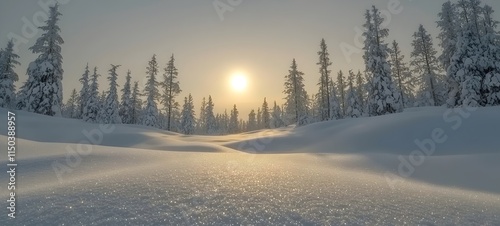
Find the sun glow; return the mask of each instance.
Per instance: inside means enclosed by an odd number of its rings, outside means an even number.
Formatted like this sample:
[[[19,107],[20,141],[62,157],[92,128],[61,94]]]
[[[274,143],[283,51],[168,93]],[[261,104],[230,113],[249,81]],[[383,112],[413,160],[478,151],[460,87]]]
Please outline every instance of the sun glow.
[[[248,84],[247,77],[242,73],[235,73],[231,78],[231,86],[233,90],[238,92],[242,92],[246,90]]]

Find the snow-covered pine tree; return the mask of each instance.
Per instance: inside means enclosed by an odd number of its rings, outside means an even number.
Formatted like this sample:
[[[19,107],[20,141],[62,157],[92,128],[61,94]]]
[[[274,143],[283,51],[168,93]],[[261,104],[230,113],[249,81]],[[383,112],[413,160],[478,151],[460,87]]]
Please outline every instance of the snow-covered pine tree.
[[[341,118],[343,118],[345,116],[346,112],[346,99],[345,101],[346,93],[345,95],[346,85],[344,73],[341,69],[338,73],[337,80],[337,91],[339,95],[338,97],[340,105],[341,111]]]
[[[7,47],[3,50],[0,50],[0,107],[6,108],[10,108],[14,107],[16,95],[15,94],[15,87],[14,82],[18,81],[18,75],[14,70],[16,66],[21,64],[16,60],[20,57],[13,51],[14,44],[12,39],[7,43]]]
[[[331,116],[331,120],[335,120],[343,118],[342,117],[342,112],[340,104],[340,101],[337,92],[336,83],[335,85],[333,81],[330,81],[330,85],[329,83],[331,93],[330,94],[330,104],[331,110],[330,108]]]
[[[101,123],[110,124],[121,124],[122,120],[119,113],[120,105],[118,99],[118,95],[117,86],[118,88],[117,79],[118,77],[117,70],[121,65],[115,65],[111,64],[111,68],[109,71],[109,75],[107,78],[109,82],[109,90],[106,97],[102,110],[103,110],[102,114],[102,119]]]
[[[330,104],[330,86],[329,88],[330,74],[331,70],[328,68],[333,64],[330,60],[328,51],[326,43],[323,38],[320,44],[320,51],[318,52],[319,58],[319,62],[316,64],[320,66],[320,75],[318,99],[319,111],[321,121],[325,121],[331,119]]]
[[[222,126],[221,130],[223,134],[227,134],[229,129],[229,125],[230,117],[227,111],[227,109],[225,109],[224,114],[221,115],[221,128]]]
[[[122,120],[122,123],[127,124],[132,124],[132,120],[133,106],[131,102],[131,97],[132,93],[131,86],[131,71],[129,70],[128,69],[126,77],[126,81],[121,91],[122,91],[121,101],[120,106],[119,113]]]
[[[100,76],[97,72],[97,67],[94,67],[94,72],[92,76],[91,83],[89,88],[89,92],[87,95],[87,100],[84,106],[84,110],[83,113],[82,118],[85,122],[96,123],[98,122],[98,118],[100,110],[99,90],[98,77]]]
[[[392,75],[390,65],[387,61],[389,51],[387,45],[383,42],[389,33],[388,29],[382,27],[384,20],[379,10],[373,5],[371,13],[368,11],[365,16],[366,20],[364,36],[366,40],[364,49],[365,53],[364,56],[366,67],[366,71],[369,75],[372,88],[369,93],[368,108],[368,112],[370,116],[375,116],[399,112],[402,110],[401,99],[400,95],[397,91],[392,79]]]
[[[191,94],[189,94],[189,96],[185,98],[183,107],[182,111],[181,124],[181,132],[184,134],[191,135],[195,133],[195,126],[196,122],[195,119],[195,115],[193,99]]]
[[[493,20],[492,13],[493,15],[494,11],[488,4],[483,8],[484,20],[483,22],[484,26],[484,34],[482,38],[483,60],[482,61],[483,70],[485,74],[485,79],[483,80],[482,87],[484,97],[482,102],[487,106],[495,106],[500,105],[500,40],[500,36],[496,29],[499,23],[498,21]]]
[[[354,118],[358,118],[362,116],[362,107],[358,98],[357,91],[355,87],[354,86],[354,82],[356,78],[356,76],[351,70],[348,77],[347,84],[346,105],[346,117]],[[356,88],[360,88],[362,87],[358,87]]]
[[[294,58],[290,67],[289,74],[285,76],[284,91],[282,92],[286,95],[285,100],[286,110],[288,117],[288,123],[296,123],[298,127],[307,124],[307,112],[308,96],[305,90],[304,85],[304,79],[303,77],[304,73],[298,70],[296,61]]]
[[[270,110],[267,102],[267,98],[265,98],[262,107],[262,128],[267,129],[271,128],[271,119]]]
[[[179,81],[177,81],[178,71],[175,65],[175,59],[173,54],[168,63],[163,76],[164,81],[161,84],[163,91],[161,98],[165,109],[167,120],[166,130],[170,131],[172,130],[173,112],[176,110],[174,106],[179,104],[174,99],[179,95],[181,91]]]
[[[156,59],[156,55],[153,55],[152,59],[149,61],[147,69],[147,77],[148,81],[147,82],[144,90],[144,94],[147,98],[146,106],[143,112],[142,119],[142,125],[154,127],[158,128],[160,127],[158,119],[158,114],[159,114],[156,101],[159,97],[158,84],[156,77],[158,73],[158,64]]]
[[[131,95],[130,100],[131,109],[130,114],[130,124],[137,124],[140,122],[140,118],[142,114],[143,102],[141,98],[138,81],[137,83],[137,80],[134,84]]]
[[[216,123],[214,112],[214,104],[211,96],[209,95],[208,101],[206,104],[205,110],[206,125],[206,129],[205,133],[209,135],[213,135],[217,132]]]
[[[234,105],[232,111],[231,109],[231,113],[229,123],[229,130],[228,128],[230,134],[233,134],[238,133],[239,129],[239,120],[238,118],[239,112],[237,109],[236,105]]]
[[[367,93],[366,89],[367,85],[364,80],[362,74],[360,70],[358,70],[358,72],[356,75],[356,83],[358,100],[360,101],[361,109],[363,115],[366,111],[366,105]]]
[[[205,134],[207,130],[206,125],[206,121],[207,121],[205,113],[206,105],[206,101],[205,97],[203,97],[200,109],[200,114],[199,119],[197,125],[197,133],[200,134]]]
[[[105,107],[107,95],[107,91],[103,90],[102,90],[100,95],[99,96],[98,100],[99,106],[99,111],[97,119],[98,123],[104,123],[105,119],[104,118],[106,114],[105,113]]]
[[[275,100],[274,103],[272,114],[271,112],[272,118],[272,124],[271,122],[272,128],[279,128],[285,126],[285,124],[282,118],[282,109],[277,104]]]
[[[398,43],[394,40],[391,46],[390,53],[392,70],[398,90],[400,93],[403,107],[407,107],[412,106],[413,98],[414,82],[411,74],[409,69],[404,61],[404,55],[402,54]],[[362,79],[360,72],[358,79]]]
[[[29,79],[24,85],[24,110],[40,114],[52,116],[61,116],[61,109],[63,97],[62,94],[62,82],[63,76],[61,46],[64,42],[60,35],[60,28],[57,24],[61,15],[58,10],[58,3],[50,7],[49,16],[45,26],[39,27],[44,33],[39,37],[34,45],[29,49],[35,54],[39,54],[36,60],[30,63],[27,72]]]
[[[262,112],[260,107],[258,107],[257,114],[257,129],[262,129]]]
[[[439,20],[437,21],[437,25],[440,30],[440,34],[438,36],[438,40],[441,40],[439,45],[442,49],[442,53],[438,58],[440,62],[445,70],[450,66],[452,56],[455,53],[456,47],[457,38],[459,22],[457,16],[457,11],[455,5],[450,1],[446,1],[442,6],[441,12],[438,14]]]
[[[412,59],[411,62],[411,66],[413,66],[413,72],[420,76],[417,80],[419,90],[417,94],[415,106],[438,106],[443,104],[443,98],[442,96],[444,88],[441,81],[442,76],[437,74],[439,70],[439,64],[436,56],[437,52],[434,48],[431,36],[422,25],[420,25],[417,32],[414,33],[413,37],[414,39],[412,43],[413,50],[411,54]]]
[[[76,89],[73,89],[69,99],[68,100],[66,104],[64,104],[63,111],[63,116],[67,118],[77,118],[79,109],[78,107],[78,103],[79,97],[77,92]]]
[[[256,116],[255,110],[252,109],[250,113],[249,114],[248,118],[247,131],[253,131],[257,129],[257,125]]]
[[[82,85],[82,87],[80,91],[78,103],[78,113],[77,111],[78,118],[83,119],[83,117],[85,106],[88,100],[88,97],[90,93],[90,87],[89,80],[90,72],[88,62],[82,75],[82,76],[79,80]]]
[[[473,12],[475,7],[470,5],[467,0],[460,0],[457,5],[461,10],[460,14],[462,19],[465,23],[458,34],[456,50],[451,59],[451,63],[447,73],[447,77],[458,83],[458,89],[450,89],[449,98],[447,102],[448,106],[452,107],[461,106],[466,106],[475,107],[480,106],[482,93],[481,92],[482,81],[484,78],[484,73],[481,67],[481,42],[478,31],[477,25],[478,22],[474,20]]]

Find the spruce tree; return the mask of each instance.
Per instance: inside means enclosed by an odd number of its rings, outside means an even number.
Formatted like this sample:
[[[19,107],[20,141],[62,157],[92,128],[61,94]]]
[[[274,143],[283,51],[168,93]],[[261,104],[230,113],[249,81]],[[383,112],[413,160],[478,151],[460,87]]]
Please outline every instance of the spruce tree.
[[[354,118],[358,118],[362,116],[362,107],[358,98],[357,91],[355,87],[354,86],[354,82],[356,78],[356,75],[351,71],[350,70],[347,82],[347,86],[346,103],[346,117]],[[361,87],[356,87],[359,88]]]
[[[190,93],[189,96],[185,98],[183,107],[182,111],[181,124],[181,131],[183,134],[190,135],[195,133],[195,123],[196,123],[195,119],[195,115],[193,99]]]
[[[131,87],[131,72],[129,69],[127,72],[126,81],[122,89],[122,93],[120,107],[119,113],[123,123],[126,124],[132,124],[133,119],[132,118],[133,111],[133,107],[131,99],[132,92]]]
[[[121,124],[122,122],[119,112],[120,105],[118,99],[118,93],[117,88],[118,86],[117,81],[118,77],[117,70],[121,65],[112,65],[109,71],[109,75],[107,78],[109,82],[109,90],[106,94],[106,96],[102,110],[102,118],[101,123],[110,124]]]
[[[414,39],[412,43],[413,50],[411,54],[412,59],[411,64],[413,66],[413,70],[415,74],[419,75],[418,83],[419,89],[417,96],[416,105],[419,106],[437,106],[442,104],[442,93],[440,77],[437,73],[439,69],[438,61],[436,56],[437,52],[434,48],[431,36],[421,24],[416,32],[413,34]]]
[[[271,128],[271,119],[270,110],[268,106],[267,100],[265,97],[262,107],[262,128],[267,129]]]
[[[80,92],[78,103],[78,118],[82,119],[83,117],[85,106],[89,98],[90,88],[89,80],[90,72],[88,62],[82,75],[82,76],[79,80],[82,85]]]
[[[340,71],[339,71],[337,79],[337,91],[339,95],[339,100],[341,111],[340,119],[341,118],[343,118],[345,116],[346,112],[345,95],[346,97],[345,92],[346,88],[345,77],[342,70]]]
[[[232,111],[231,109],[231,113],[229,123],[229,133],[233,134],[238,133],[239,129],[239,119],[238,121],[239,112],[237,109],[236,105],[234,105]]]
[[[85,104],[82,119],[87,122],[93,123],[97,123],[98,121],[98,116],[100,111],[99,88],[98,81],[98,77],[100,76],[97,72],[97,67],[95,67],[91,82],[89,89],[89,92],[87,98],[88,98]]]
[[[272,114],[272,128],[279,128],[284,126],[285,124],[282,118],[282,109],[277,104],[275,100],[274,103]]]
[[[307,112],[308,96],[305,90],[304,85],[304,79],[303,77],[304,73],[298,70],[296,61],[294,58],[288,74],[285,78],[284,90],[283,92],[286,96],[285,99],[286,111],[288,115],[289,123],[295,123],[299,126],[307,124]]]
[[[493,20],[492,14],[494,13],[493,9],[487,5],[483,8],[484,20],[483,22],[484,26],[484,34],[482,38],[483,60],[481,61],[482,63],[483,72],[485,75],[482,85],[482,92],[484,96],[482,101],[485,106],[493,106],[500,105],[500,40],[500,36],[496,29],[499,23],[498,21]]]
[[[14,107],[15,103],[15,87],[14,82],[18,81],[18,75],[14,70],[16,66],[21,64],[17,60],[19,57],[13,50],[14,45],[13,40],[10,40],[7,45],[5,49],[0,51],[0,107],[7,108]]]
[[[76,89],[73,89],[71,94],[70,97],[67,102],[64,106],[63,111],[63,116],[69,118],[77,118],[78,114],[78,100],[79,98]]]
[[[40,114],[52,116],[60,116],[63,97],[62,94],[62,82],[63,76],[61,46],[64,42],[60,35],[60,28],[57,24],[61,15],[58,11],[58,4],[53,5],[55,6],[50,7],[49,16],[45,26],[39,28],[44,32],[41,37],[37,39],[35,43],[30,49],[34,54],[39,54],[36,60],[30,63],[27,72],[28,76],[28,80],[24,85],[23,98],[25,98],[23,104],[24,110]]]
[[[148,81],[147,82],[144,90],[144,94],[147,98],[146,106],[145,107],[142,118],[142,125],[154,127],[159,128],[160,126],[158,117],[158,110],[156,101],[159,97],[158,84],[156,77],[158,73],[158,64],[156,60],[156,55],[153,55],[152,59],[149,61],[147,69],[147,77]]]
[[[138,83],[136,80],[133,87],[131,96],[130,101],[131,110],[130,115],[131,119],[130,124],[137,124],[139,123],[141,118],[143,105],[143,101],[142,101]]]
[[[381,28],[384,21],[380,12],[374,5],[371,12],[367,11],[365,15],[366,21],[365,28],[367,28],[363,35],[365,38],[364,56],[366,67],[366,71],[370,79],[371,89],[369,93],[368,108],[368,112],[370,116],[375,116],[399,112],[402,110],[400,94],[397,91],[392,79],[392,74],[390,69],[390,65],[387,61],[389,50],[387,46],[384,42],[384,39],[388,36],[389,32],[387,28]]]
[[[214,135],[217,130],[216,126],[216,122],[214,112],[214,104],[211,96],[209,95],[208,101],[206,104],[205,108],[204,112],[205,110],[206,126],[206,134],[210,135]]]
[[[249,114],[248,119],[247,130],[249,131],[253,131],[257,129],[257,125],[256,116],[255,110],[252,109],[250,113]]]
[[[203,134],[205,134],[207,130],[206,125],[206,121],[207,121],[205,112],[206,106],[206,101],[205,97],[203,97],[200,109],[200,114],[199,119],[197,125],[198,129],[198,133]]]
[[[396,84],[401,96],[401,100],[403,107],[407,107],[411,105],[413,99],[413,95],[414,83],[412,76],[409,69],[404,61],[404,55],[402,55],[400,48],[398,43],[394,40],[391,46],[390,52],[392,71],[394,75],[395,80],[395,84]],[[362,78],[359,72],[358,79]]]
[[[318,95],[320,115],[320,120],[323,121],[331,119],[330,104],[330,86],[329,88],[330,74],[331,70],[329,68],[331,65],[326,43],[323,38],[320,44],[320,51],[318,52],[319,58],[319,62],[316,64],[320,66],[320,72],[319,91]]]
[[[174,55],[172,55],[170,60],[168,63],[163,76],[164,80],[161,84],[163,91],[162,98],[162,102],[165,108],[167,120],[166,130],[171,131],[172,129],[172,124],[174,112],[176,109],[176,104],[178,107],[178,103],[175,100],[176,96],[180,94],[181,90],[180,88],[179,81],[177,81],[178,71],[175,66],[175,62]]]

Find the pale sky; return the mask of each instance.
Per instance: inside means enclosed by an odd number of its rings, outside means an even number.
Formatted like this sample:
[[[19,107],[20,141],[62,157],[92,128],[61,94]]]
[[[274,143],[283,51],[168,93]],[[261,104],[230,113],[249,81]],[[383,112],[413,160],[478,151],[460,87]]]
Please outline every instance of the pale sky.
[[[242,118],[247,119],[249,111],[260,106],[265,96],[271,103],[275,100],[282,104],[284,78],[294,57],[300,69],[305,73],[306,88],[309,94],[316,93],[319,76],[317,62],[320,39],[324,38],[327,43],[333,64],[331,69],[335,78],[338,70],[363,69],[362,53],[354,54],[349,58],[341,51],[341,45],[356,46],[356,28],[361,28],[364,21],[364,11],[374,5],[382,10],[395,9],[388,25],[390,36],[386,41],[398,40],[408,61],[410,57],[412,35],[421,23],[435,38],[438,32],[435,22],[444,0],[400,0],[401,6],[388,7],[389,2],[400,2],[395,0],[352,1],[342,0],[244,0],[231,11],[225,12],[222,21],[211,0],[63,0],[60,9],[62,15],[60,25],[65,43],[62,47],[64,78],[63,82],[65,102],[73,88],[80,89],[79,79],[87,62],[92,67],[97,66],[102,77],[100,88],[108,86],[106,77],[111,64],[121,64],[119,84],[123,86],[127,69],[132,71],[132,79],[144,83],[146,67],[153,54],[157,54],[160,67],[164,68],[171,54],[175,54],[182,92],[177,101],[182,103],[184,96],[192,92],[198,112],[202,98],[212,94],[217,112],[222,112],[236,104]],[[0,5],[0,47],[5,48],[10,32],[22,36],[23,17],[31,21],[44,10],[39,4],[51,0],[1,0]],[[16,69],[20,76],[18,87],[28,78],[25,73],[27,65],[37,57],[28,50],[40,34],[26,39],[29,43],[18,45],[21,65]],[[246,92],[234,92],[230,86],[229,77],[238,70],[244,72],[250,81]],[[482,0],[495,10],[500,12],[500,0]],[[229,0],[218,0],[227,5]],[[435,47],[440,50],[436,40]],[[497,11],[495,19],[499,18]]]

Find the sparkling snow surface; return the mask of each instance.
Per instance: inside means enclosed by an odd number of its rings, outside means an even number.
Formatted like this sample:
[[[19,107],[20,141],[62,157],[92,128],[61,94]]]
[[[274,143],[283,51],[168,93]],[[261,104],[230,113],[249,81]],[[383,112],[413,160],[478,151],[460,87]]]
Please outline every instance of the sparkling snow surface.
[[[392,190],[384,177],[384,172],[398,167],[397,155],[393,153],[361,153],[351,154],[319,151],[317,145],[298,147],[294,154],[277,151],[280,142],[287,137],[291,137],[289,141],[300,139],[293,135],[308,128],[267,131],[269,137],[276,136],[265,145],[269,147],[269,154],[249,154],[229,148],[242,140],[259,137],[262,133],[215,137],[182,136],[135,126],[117,126],[116,132],[104,135],[103,146],[93,146],[89,155],[83,155],[70,173],[64,173],[59,181],[52,166],[55,160],[65,164],[68,147],[76,148],[79,130],[98,126],[73,120],[49,118],[21,112],[19,117],[17,215],[16,220],[10,220],[5,216],[0,217],[0,225],[405,225],[500,225],[500,189],[498,179],[500,154],[492,152],[454,156],[430,156],[425,164],[416,168],[415,176],[398,182]],[[6,147],[5,131],[0,132],[0,146]],[[2,186],[0,199],[7,199],[6,186]],[[134,144],[133,133],[144,140],[141,144]],[[1,173],[0,182],[5,183],[8,179],[6,173]],[[396,117],[411,117],[416,112],[409,112]],[[5,152],[0,159],[0,163],[5,170]],[[489,110],[498,114],[500,109]]]

